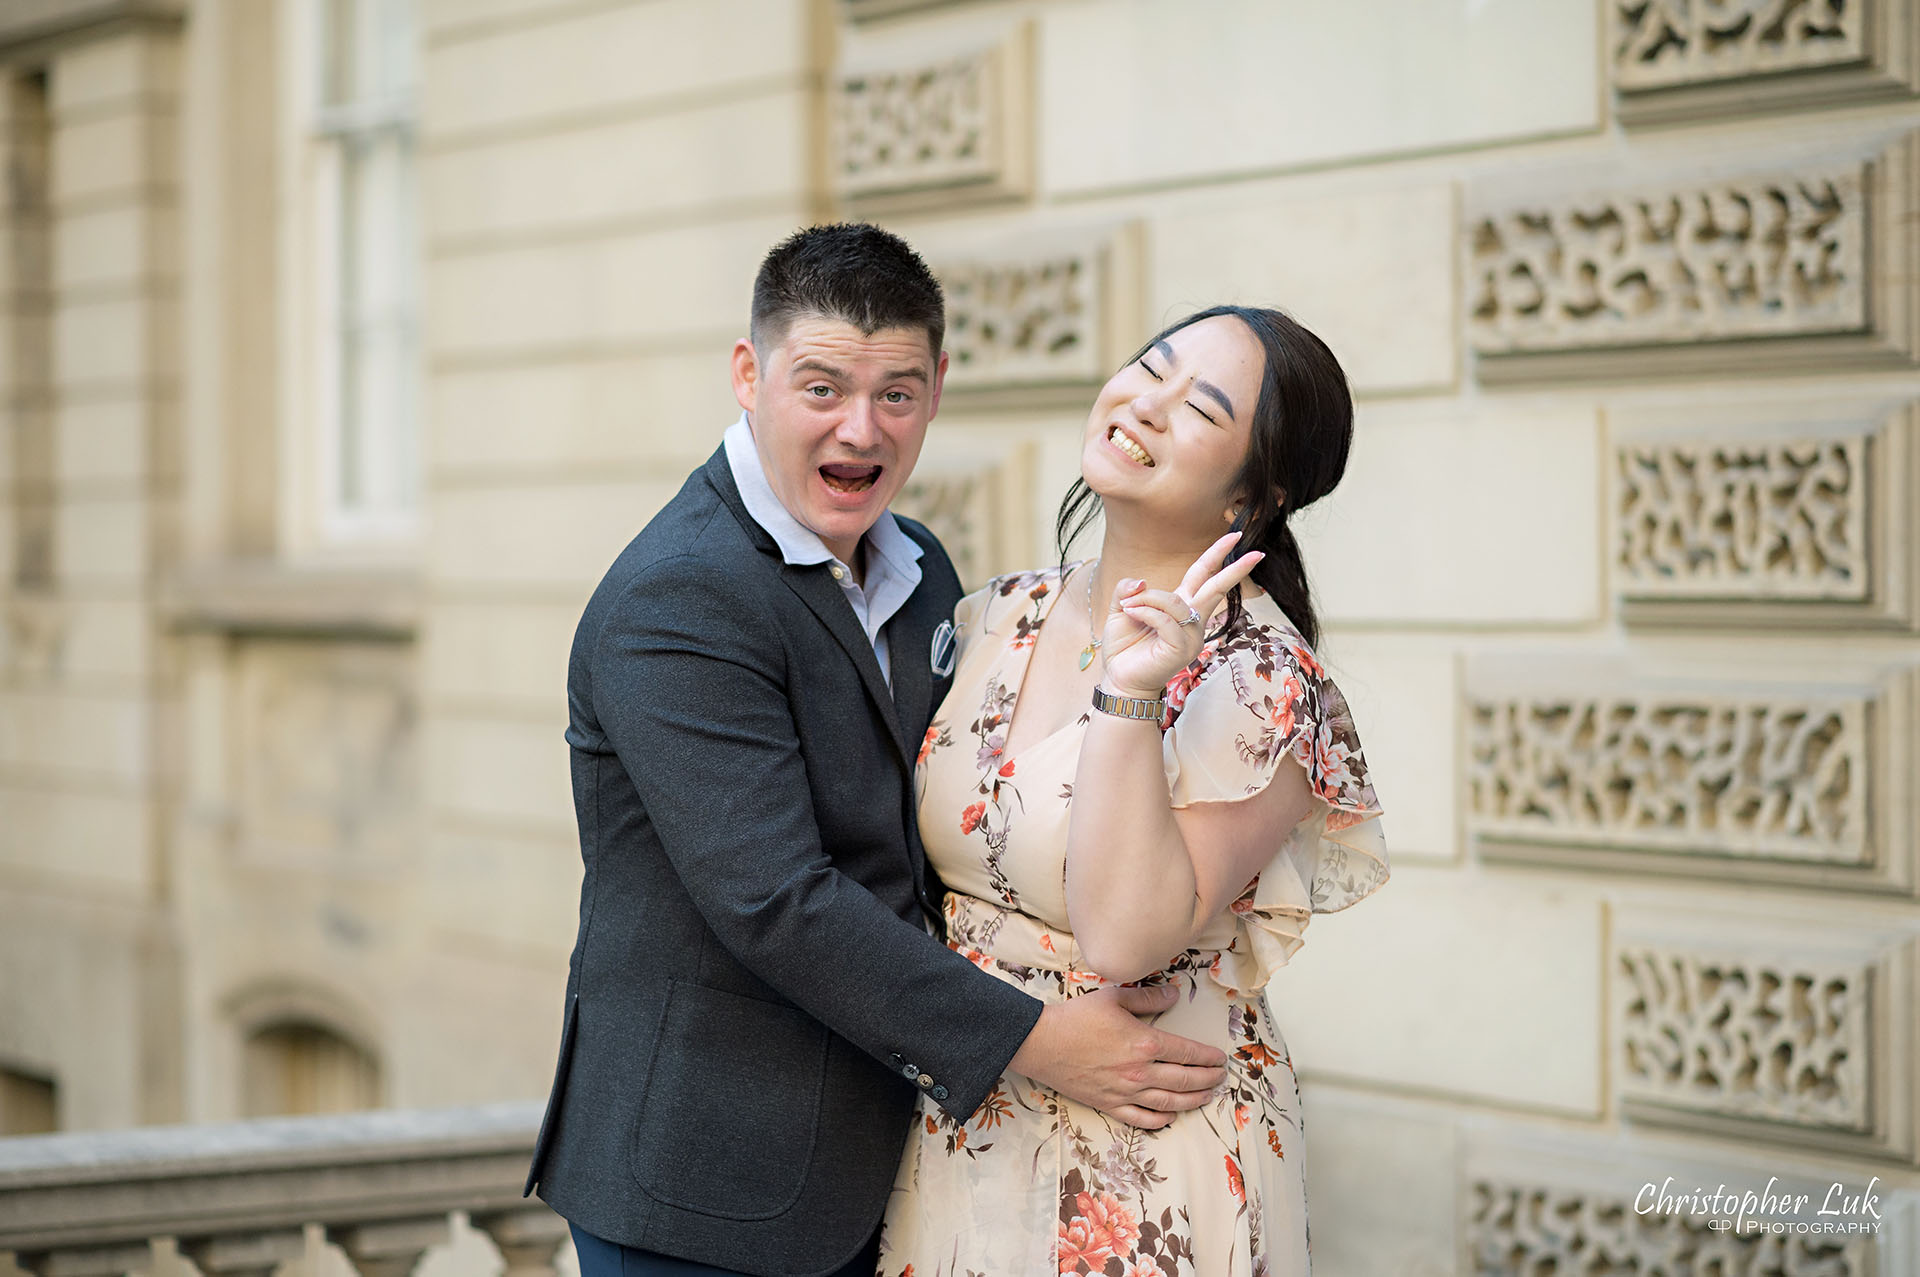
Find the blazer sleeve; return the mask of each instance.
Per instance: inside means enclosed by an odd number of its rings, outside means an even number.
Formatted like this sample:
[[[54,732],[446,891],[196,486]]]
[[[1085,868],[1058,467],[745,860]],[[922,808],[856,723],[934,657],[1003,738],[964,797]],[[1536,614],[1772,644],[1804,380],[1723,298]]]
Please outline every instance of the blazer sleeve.
[[[647,810],[674,870],[712,931],[735,959],[795,1004],[898,1074],[910,1063],[946,1089],[945,1110],[964,1120],[981,1104],[1040,1015],[1039,1001],[977,969],[837,869],[822,844],[785,684],[789,673],[782,635],[736,575],[694,556],[663,559],[639,575],[609,613],[596,641],[592,665],[594,711]]]

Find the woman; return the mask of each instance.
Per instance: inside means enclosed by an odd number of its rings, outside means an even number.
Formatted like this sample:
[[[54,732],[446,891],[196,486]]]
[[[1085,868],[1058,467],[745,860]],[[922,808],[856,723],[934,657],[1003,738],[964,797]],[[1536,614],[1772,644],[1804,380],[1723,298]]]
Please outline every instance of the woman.
[[[1339,364],[1317,338],[1279,312],[1218,306],[1164,330],[1102,388],[1084,432],[1081,477],[1059,514],[1061,550],[1104,508],[1104,535],[1097,560],[1002,577],[957,605],[960,654],[954,686],[919,751],[920,822],[929,856],[945,883],[949,943],[988,971],[1052,1002],[1119,981],[1174,982],[1184,995],[1159,1027],[1222,1047],[1229,1077],[1213,1105],[1175,1117],[1123,1112],[1131,1127],[1010,1073],[966,1123],[923,1100],[886,1216],[879,1267],[886,1277],[1106,1273],[1137,1277],[1293,1276],[1309,1272],[1299,1093],[1287,1047],[1260,990],[1299,946],[1309,913],[1344,909],[1379,888],[1389,872],[1374,799],[1345,702],[1311,652],[1318,630],[1289,516],[1332,490],[1343,471],[1352,433],[1351,400]]]

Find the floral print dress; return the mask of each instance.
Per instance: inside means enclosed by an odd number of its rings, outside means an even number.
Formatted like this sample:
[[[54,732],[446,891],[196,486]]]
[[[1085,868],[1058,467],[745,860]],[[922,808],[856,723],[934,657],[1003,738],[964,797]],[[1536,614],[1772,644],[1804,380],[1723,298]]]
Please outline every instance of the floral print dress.
[[[1242,896],[1187,950],[1142,983],[1172,982],[1183,995],[1156,1025],[1225,1050],[1229,1078],[1216,1100],[1154,1132],[1130,1127],[1009,1071],[968,1121],[956,1120],[923,1095],[883,1224],[881,1277],[1026,1277],[1092,1273],[1123,1277],[1303,1277],[1310,1272],[1299,1090],[1288,1048],[1261,990],[1298,947],[1310,913],[1342,910],[1372,893],[1389,877],[1379,812],[1346,703],[1298,633],[1268,596],[1248,591],[1242,618],[1169,683],[1163,749],[1172,806],[1234,800],[1260,792],[1288,757],[1305,769],[1319,803],[1293,830],[1275,830],[1273,857]],[[1083,966],[1067,920],[1064,855],[1079,746],[1091,713],[1010,756],[1004,747],[1037,636],[1062,588],[1062,571],[1052,569],[1000,577],[956,606],[960,655],[954,685],[920,748],[917,779],[922,840],[944,883],[948,944],[986,971],[1049,1003],[1079,996],[1108,982]]]

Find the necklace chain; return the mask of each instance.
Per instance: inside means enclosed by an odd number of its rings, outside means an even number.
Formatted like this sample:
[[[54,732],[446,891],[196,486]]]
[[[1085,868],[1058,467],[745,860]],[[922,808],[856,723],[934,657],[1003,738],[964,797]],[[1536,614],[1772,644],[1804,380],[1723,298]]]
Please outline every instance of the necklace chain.
[[[1087,600],[1089,641],[1081,651],[1079,658],[1079,668],[1084,672],[1092,662],[1096,653],[1103,647],[1104,638],[1096,633],[1093,603],[1093,586],[1098,564],[1101,560],[1096,559],[1086,566],[1087,576],[1086,588]]]

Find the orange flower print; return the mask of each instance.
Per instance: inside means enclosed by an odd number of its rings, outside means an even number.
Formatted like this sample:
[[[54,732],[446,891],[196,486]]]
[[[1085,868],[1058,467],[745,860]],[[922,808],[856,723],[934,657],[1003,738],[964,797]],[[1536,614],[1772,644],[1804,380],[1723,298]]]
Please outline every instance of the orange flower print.
[[[1267,1134],[1270,1147],[1277,1158],[1284,1160],[1284,1153],[1277,1129],[1269,1128]]]
[[[1057,1243],[1059,1273],[1064,1275],[1082,1272],[1096,1273],[1101,1271],[1112,1252],[1104,1236],[1096,1237],[1090,1222],[1083,1218],[1075,1218],[1061,1228]]]
[[[1234,1121],[1237,1129],[1244,1129],[1249,1122],[1249,1108],[1245,1103],[1235,1104],[1234,1113]]]
[[[1308,675],[1317,679],[1325,677],[1325,670],[1310,650],[1303,644],[1289,644],[1289,651],[1302,670]]]
[[[937,1125],[935,1117],[928,1115],[925,1120],[926,1127],[928,1135],[933,1135],[937,1133]]]
[[[939,735],[940,728],[936,725],[928,728],[916,758],[916,765],[924,763]]]
[[[971,834],[979,825],[984,816],[986,804],[982,802],[976,802],[967,807],[962,814],[960,825],[960,830],[963,835]]]
[[[1015,769],[1015,760],[1010,760],[999,768],[998,775],[1004,778],[1013,776]]]
[[[1046,951],[1050,953],[1056,952],[1056,948],[1051,934],[1042,932],[1039,942],[1040,946]]]
[[[1127,1268],[1126,1277],[1167,1277],[1165,1272],[1158,1264],[1156,1257],[1149,1255],[1141,1255]]]
[[[1233,1196],[1244,1206],[1246,1202],[1244,1183],[1240,1168],[1231,1154],[1225,1156],[1225,1163],[1229,1189]]]
[[[954,1144],[956,1148],[964,1148],[966,1141],[966,1132],[964,1127],[956,1129],[954,1136]]]
[[[1100,1272],[1109,1257],[1128,1259],[1139,1237],[1139,1227],[1132,1215],[1113,1194],[1100,1191],[1077,1193],[1075,1200],[1076,1214],[1062,1228],[1058,1238],[1059,1272],[1072,1272],[1084,1261],[1089,1272]]]

